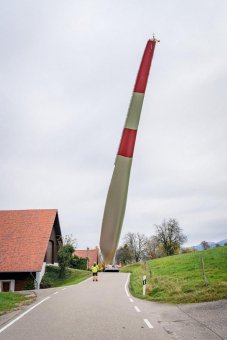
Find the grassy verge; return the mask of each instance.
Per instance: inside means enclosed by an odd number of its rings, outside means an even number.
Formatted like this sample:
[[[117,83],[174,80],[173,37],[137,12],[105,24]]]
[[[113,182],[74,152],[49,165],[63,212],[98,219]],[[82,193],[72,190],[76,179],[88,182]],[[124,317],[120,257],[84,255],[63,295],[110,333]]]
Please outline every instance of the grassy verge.
[[[0,293],[0,315],[4,314],[13,310],[20,309],[20,307],[24,305],[28,305],[34,301],[35,299],[34,297],[29,294],[25,295],[24,294],[20,294],[9,292],[5,293],[4,292]]]
[[[227,246],[216,248],[200,252],[173,256],[147,261],[147,269],[145,270],[143,262],[123,267],[121,272],[128,272],[132,273],[129,287],[132,294],[136,297],[154,301],[179,304],[182,303],[192,303],[218,300],[227,298]],[[201,264],[201,258],[204,259],[205,268],[208,284],[207,288],[204,284],[203,274]],[[142,280],[144,274],[147,278],[146,297],[142,296]],[[149,268],[151,264],[152,270],[152,277],[150,278]]]
[[[42,279],[42,281],[51,286],[48,287],[58,287],[76,284],[86,279],[90,276],[91,276],[91,272],[83,270],[71,269],[67,269],[66,276],[64,279],[60,279],[59,276],[59,267],[53,266],[47,266],[46,268],[46,272]]]

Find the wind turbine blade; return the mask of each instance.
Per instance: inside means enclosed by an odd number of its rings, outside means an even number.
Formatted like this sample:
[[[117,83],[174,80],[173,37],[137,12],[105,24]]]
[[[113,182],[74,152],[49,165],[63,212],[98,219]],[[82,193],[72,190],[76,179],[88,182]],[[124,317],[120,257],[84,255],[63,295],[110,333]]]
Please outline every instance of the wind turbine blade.
[[[113,260],[118,244],[120,236],[125,213],[130,174],[133,155],[137,132],[148,78],[155,47],[156,43],[156,39],[150,39],[147,43],[140,66],[135,85],[125,124],[122,135],[119,148],[115,162],[115,166],[107,197],[102,224],[102,227],[100,241],[100,247],[105,263],[111,264]]]

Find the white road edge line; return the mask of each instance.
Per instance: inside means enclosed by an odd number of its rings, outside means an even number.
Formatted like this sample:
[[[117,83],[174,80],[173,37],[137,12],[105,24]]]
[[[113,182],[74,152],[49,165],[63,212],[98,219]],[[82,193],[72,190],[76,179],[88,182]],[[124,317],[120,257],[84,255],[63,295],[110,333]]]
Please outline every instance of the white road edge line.
[[[67,288],[64,289],[66,289],[70,287],[75,287],[82,283],[87,281],[91,279],[92,277],[92,276],[87,279],[76,284],[72,285],[68,285]]]
[[[61,290],[66,290],[68,288],[64,288]]]
[[[147,319],[143,319],[145,323],[146,323],[149,328],[154,328]]]
[[[127,279],[127,280],[125,284],[125,290],[126,294],[130,299],[130,296],[128,292],[127,287],[130,275],[129,273]]]
[[[93,276],[90,277],[87,279],[78,283],[79,284],[73,285],[75,286],[83,283],[91,279],[92,277]]]
[[[2,332],[17,321],[32,310],[45,301],[50,298],[50,296],[46,298],[41,301],[29,309],[18,317],[2,328],[0,329],[0,333]]]
[[[52,294],[55,294],[53,295],[60,293],[58,291]]]
[[[129,298],[130,301],[133,302],[132,298]]]
[[[141,312],[139,308],[136,306],[133,307],[135,308],[137,312]]]

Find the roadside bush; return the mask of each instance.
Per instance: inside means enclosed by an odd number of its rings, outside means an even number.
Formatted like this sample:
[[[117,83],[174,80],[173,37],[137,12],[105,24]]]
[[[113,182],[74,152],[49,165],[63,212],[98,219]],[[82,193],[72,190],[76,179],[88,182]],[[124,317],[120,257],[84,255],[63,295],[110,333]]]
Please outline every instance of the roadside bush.
[[[35,288],[34,280],[31,278],[27,278],[25,282],[23,290],[34,290]]]
[[[64,278],[66,277],[66,267],[68,267],[70,263],[71,258],[74,251],[75,250],[73,246],[69,244],[65,245],[64,245],[59,249],[58,254],[59,267],[60,267],[59,277],[63,279]]]
[[[59,276],[60,270],[61,270],[59,266],[49,265],[47,267],[46,265],[46,269],[45,276],[47,273],[49,277],[55,277]],[[66,278],[70,276],[71,274],[71,270],[68,268],[66,268],[65,275]],[[44,281],[46,280],[41,280]]]
[[[92,275],[88,271],[80,270],[76,269],[66,268],[66,275],[64,279],[61,279],[59,276],[60,268],[56,266],[48,266],[47,265],[45,274],[42,279],[41,288],[47,288],[51,287],[51,288],[64,286],[69,285],[73,285],[82,281]]]
[[[41,289],[49,288],[55,285],[53,284],[57,281],[62,280],[59,278],[60,268],[57,266],[49,265],[47,266],[46,267],[46,271],[44,276],[40,284],[40,289]],[[65,273],[65,277],[63,278],[67,279],[71,274],[71,270],[67,268],[66,267]]]
[[[87,263],[88,259],[86,258],[81,258],[75,255],[73,256],[72,256],[69,262],[69,267],[72,268],[76,269],[87,270]]]
[[[51,284],[46,282],[47,281],[42,281],[40,284],[40,289],[50,288],[51,286]]]

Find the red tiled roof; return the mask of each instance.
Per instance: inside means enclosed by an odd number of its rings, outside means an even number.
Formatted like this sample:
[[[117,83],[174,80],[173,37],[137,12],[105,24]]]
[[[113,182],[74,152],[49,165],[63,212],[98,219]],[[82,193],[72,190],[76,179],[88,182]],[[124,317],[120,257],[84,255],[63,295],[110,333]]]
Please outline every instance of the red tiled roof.
[[[93,264],[98,262],[98,250],[96,249],[92,249],[94,250],[76,250],[74,253],[74,255],[76,255],[80,257],[84,258],[88,257],[89,261],[89,268],[90,270]]]
[[[41,271],[51,232],[53,227],[57,212],[56,208],[48,210],[22,210],[0,211],[0,272],[16,272]]]

